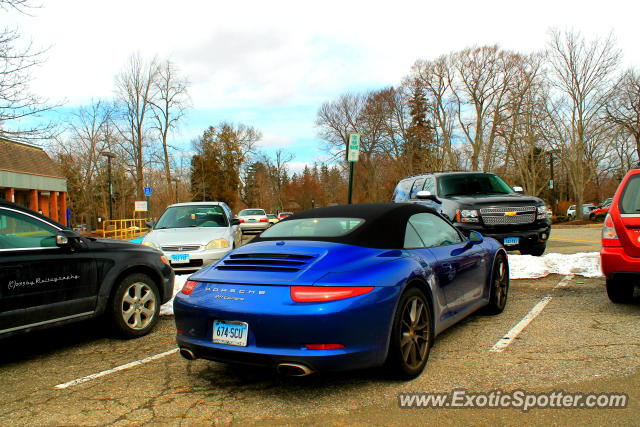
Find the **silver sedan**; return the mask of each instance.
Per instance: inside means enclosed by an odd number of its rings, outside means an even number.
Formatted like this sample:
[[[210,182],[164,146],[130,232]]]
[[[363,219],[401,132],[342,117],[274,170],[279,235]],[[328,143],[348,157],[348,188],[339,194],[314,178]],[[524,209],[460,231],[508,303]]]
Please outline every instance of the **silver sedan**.
[[[234,248],[241,245],[241,236],[238,219],[233,219],[231,209],[222,202],[193,202],[175,204],[168,207],[153,227],[152,231],[143,239],[142,244],[162,251],[166,256],[174,270],[179,271],[195,270],[217,261]]]

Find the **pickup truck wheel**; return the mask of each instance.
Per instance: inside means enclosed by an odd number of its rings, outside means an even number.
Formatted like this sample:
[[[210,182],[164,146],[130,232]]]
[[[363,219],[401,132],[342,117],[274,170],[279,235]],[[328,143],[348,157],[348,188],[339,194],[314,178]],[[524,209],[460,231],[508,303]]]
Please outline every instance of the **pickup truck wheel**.
[[[159,292],[155,283],[148,275],[137,273],[125,277],[116,287],[111,299],[109,308],[113,324],[117,331],[125,337],[130,338],[140,337],[149,333],[158,321],[161,301]]]
[[[630,303],[633,297],[634,287],[634,283],[625,282],[618,280],[610,279],[606,279],[606,286],[607,294],[610,300],[615,303]]]

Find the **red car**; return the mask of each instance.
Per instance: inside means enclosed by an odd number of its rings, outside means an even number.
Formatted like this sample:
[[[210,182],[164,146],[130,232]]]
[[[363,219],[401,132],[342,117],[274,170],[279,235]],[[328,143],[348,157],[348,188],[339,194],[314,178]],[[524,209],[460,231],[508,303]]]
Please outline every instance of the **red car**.
[[[605,200],[601,206],[593,210],[589,213],[589,218],[590,220],[594,220],[596,216],[596,215],[608,213],[610,206],[612,202],[612,198],[610,198]]]
[[[628,172],[617,189],[603,225],[602,236],[601,265],[602,271],[606,278],[606,285],[607,293],[611,301],[618,303],[631,302],[635,286],[640,278],[640,169],[633,169]]]

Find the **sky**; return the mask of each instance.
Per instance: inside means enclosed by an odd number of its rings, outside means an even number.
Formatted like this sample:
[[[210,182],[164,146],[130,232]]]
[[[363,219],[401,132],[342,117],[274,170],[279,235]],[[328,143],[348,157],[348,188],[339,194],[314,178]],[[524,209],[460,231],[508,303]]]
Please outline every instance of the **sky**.
[[[429,59],[470,46],[497,44],[504,48],[526,53],[545,49],[551,27],[580,31],[586,38],[605,37],[612,31],[623,56],[623,68],[640,66],[640,28],[637,24],[640,5],[636,0],[599,2],[593,1],[457,1],[453,2],[413,1],[332,1],[314,2],[292,1],[216,1],[112,0],[107,2],[68,0],[49,0],[28,16],[0,10],[0,22],[19,30],[24,38],[38,47],[48,48],[46,62],[33,73],[32,91],[55,102],[65,102],[58,114],[62,118],[70,111],[95,99],[113,99],[115,77],[124,67],[130,55],[137,52],[146,58],[170,59],[190,82],[191,108],[177,132],[171,136],[171,144],[190,150],[190,142],[211,125],[226,121],[254,126],[264,134],[258,146],[268,154],[282,148],[294,154],[293,170],[328,159],[314,123],[321,104],[348,92],[361,92],[399,85],[417,59]]]

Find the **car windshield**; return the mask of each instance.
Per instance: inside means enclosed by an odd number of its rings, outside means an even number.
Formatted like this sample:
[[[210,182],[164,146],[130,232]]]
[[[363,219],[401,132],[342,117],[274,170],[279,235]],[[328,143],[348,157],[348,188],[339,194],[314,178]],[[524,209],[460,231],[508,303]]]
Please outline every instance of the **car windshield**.
[[[186,206],[174,206],[167,209],[160,218],[154,228],[156,229],[199,227],[228,227],[228,221],[222,207],[215,205],[188,205]]]
[[[443,197],[461,195],[490,194],[510,194],[514,191],[503,181],[496,175],[481,173],[477,174],[466,174],[442,176],[438,180],[438,189],[439,195]]]
[[[265,215],[265,211],[261,209],[245,209],[240,212],[238,216],[246,216],[259,215],[263,216]]]
[[[308,237],[336,237],[344,235],[352,231],[357,227],[364,223],[364,220],[359,218],[305,218],[307,219],[288,220],[276,223],[270,228],[262,233],[261,237],[266,238]]]

